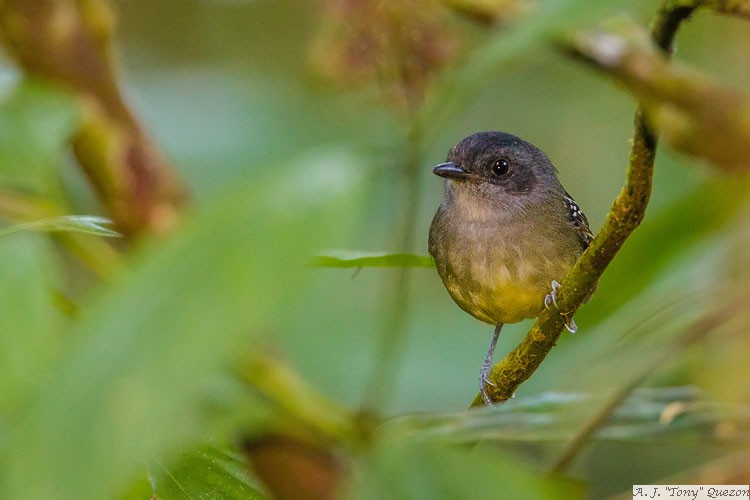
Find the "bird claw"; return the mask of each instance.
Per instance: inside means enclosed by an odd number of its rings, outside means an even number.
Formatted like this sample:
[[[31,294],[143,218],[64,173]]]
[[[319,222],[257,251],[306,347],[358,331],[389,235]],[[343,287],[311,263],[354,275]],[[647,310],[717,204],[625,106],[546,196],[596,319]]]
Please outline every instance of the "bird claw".
[[[556,309],[558,309],[557,298],[557,290],[559,289],[560,285],[556,280],[552,280],[551,285],[551,289],[550,293],[545,296],[544,303],[545,309],[550,310],[550,304],[554,305]],[[573,318],[570,318],[565,324],[564,326],[570,333],[575,334],[577,331],[577,326]]]
[[[567,330],[572,334],[576,333],[578,328],[573,318],[570,318],[564,325]]]
[[[491,406],[493,405],[493,401],[489,395],[489,393],[487,390],[487,386],[498,387],[486,374],[482,373],[480,376],[480,391],[484,400],[487,405]]]
[[[557,300],[557,290],[559,289],[560,285],[556,280],[552,280],[551,285],[552,288],[550,293],[546,295],[544,301],[544,305],[545,309],[550,310],[550,304],[554,304],[555,308],[558,309]]]

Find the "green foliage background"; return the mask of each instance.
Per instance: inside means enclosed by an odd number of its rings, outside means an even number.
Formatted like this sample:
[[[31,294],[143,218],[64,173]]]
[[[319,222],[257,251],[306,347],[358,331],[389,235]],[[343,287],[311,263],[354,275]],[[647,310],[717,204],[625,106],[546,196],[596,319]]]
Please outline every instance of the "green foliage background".
[[[384,322],[398,269],[369,267],[358,270],[310,266],[311,258],[327,249],[425,254],[428,223],[442,196],[442,184],[430,172],[456,140],[478,130],[505,130],[526,138],[548,153],[596,232],[623,182],[635,102],[617,86],[558,54],[548,37],[625,11],[645,23],[654,11],[652,2],[540,2],[539,14],[506,31],[468,27],[468,47],[428,94],[419,159],[415,248],[400,248],[398,235],[407,205],[408,122],[370,89],[343,90],[312,76],[309,51],[321,23],[319,6],[313,1],[130,0],[114,2],[121,75],[134,110],[185,177],[195,200],[175,234],[142,242],[110,266],[103,280],[75,259],[60,234],[22,231],[0,237],[0,498],[146,498],[155,491],[159,498],[263,498],[263,488],[228,443],[244,432],[262,433],[286,418],[270,396],[259,398],[230,374],[245,354],[262,356],[270,348],[310,389],[345,409],[367,408]],[[546,479],[541,472],[584,422],[602,409],[603,400],[677,344],[680,333],[747,277],[747,177],[718,175],[707,166],[661,148],[656,162],[655,189],[646,219],[604,276],[596,294],[576,317],[580,333],[566,336],[511,403],[477,421],[458,416],[452,431],[430,423],[398,423],[410,412],[463,412],[477,391],[477,372],[492,330],[457,309],[425,261],[414,263],[402,344],[390,362],[393,392],[379,411],[391,418],[373,450],[361,457],[362,476],[345,490],[352,498],[491,498],[496,491],[514,491],[512,498],[603,497],[677,473],[747,444],[747,422],[731,441],[717,439],[713,425],[723,417],[710,413],[707,423],[643,433],[640,427],[593,440],[565,478]],[[79,109],[65,93],[43,83],[24,81],[6,58],[0,72],[4,96],[0,108],[0,179],[3,187],[23,190],[66,207],[66,213],[100,213],[100,208],[67,153],[66,143],[77,124]],[[645,386],[693,386],[704,399],[748,405],[747,369],[740,366],[748,343],[728,335],[707,341],[653,371]],[[676,57],[742,89],[750,80],[750,28],[739,20],[702,13],[681,30]],[[506,353],[519,342],[530,322],[504,328],[497,352]],[[588,404],[558,404],[553,393],[593,397]],[[483,440],[492,444],[470,452],[444,443]],[[292,405],[307,396],[280,391],[275,397]],[[524,429],[540,418],[560,432],[545,435],[543,426]],[[58,293],[74,303],[74,314],[60,305]],[[631,411],[642,411],[654,402],[631,402]],[[98,235],[81,235],[85,244],[97,245]],[[659,419],[649,412],[642,425]],[[502,414],[521,415],[504,423]]]

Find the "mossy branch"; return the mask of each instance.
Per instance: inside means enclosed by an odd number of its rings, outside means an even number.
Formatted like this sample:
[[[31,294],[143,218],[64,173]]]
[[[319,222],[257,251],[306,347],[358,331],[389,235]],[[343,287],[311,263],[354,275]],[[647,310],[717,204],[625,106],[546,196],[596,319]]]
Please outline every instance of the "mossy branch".
[[[152,144],[126,103],[118,86],[114,67],[111,42],[114,18],[106,2],[101,0],[0,0],[0,36],[7,51],[27,74],[62,85],[81,97],[85,107],[83,122],[72,143],[77,160],[109,213],[123,233],[160,232],[168,229],[176,222],[177,211],[186,197],[183,185],[177,173]]]
[[[635,22],[623,21],[602,31],[580,33],[562,43],[562,49],[568,54],[615,78],[626,86],[640,101],[651,126],[657,129],[671,147],[684,153],[707,160],[714,166],[727,171],[750,170],[750,97],[739,90],[720,83],[693,69],[677,64],[671,64],[661,51],[656,50],[643,30]]]
[[[643,219],[651,193],[654,158],[658,139],[645,118],[645,109],[641,104],[635,114],[635,127],[625,185],[613,203],[603,226],[591,244],[562,283],[558,293],[558,310],[544,310],[521,343],[492,368],[489,378],[496,386],[488,385],[488,392],[493,401],[505,401],[511,397],[519,386],[531,376],[557,342],[567,322],[592,292],[604,271],[626,240]],[[698,5],[687,6],[671,2],[659,11],[652,26],[651,39],[667,54],[671,53],[673,40],[680,23],[689,17]],[[471,406],[480,406],[484,404],[482,396],[478,393]]]

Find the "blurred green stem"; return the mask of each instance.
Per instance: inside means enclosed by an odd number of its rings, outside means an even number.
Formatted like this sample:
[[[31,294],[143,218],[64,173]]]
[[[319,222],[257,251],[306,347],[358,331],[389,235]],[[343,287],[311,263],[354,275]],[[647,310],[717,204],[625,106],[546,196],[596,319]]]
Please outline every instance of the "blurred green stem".
[[[287,366],[268,353],[253,356],[240,367],[239,376],[253,388],[258,391],[293,420],[298,431],[303,427],[314,432],[316,436],[343,442],[352,442],[357,435],[355,420],[350,414],[309,387]]]
[[[385,287],[382,309],[382,329],[378,335],[379,346],[376,354],[374,367],[365,392],[365,400],[362,404],[363,412],[382,410],[392,395],[406,338],[406,322],[409,306],[408,298],[411,287],[412,268],[402,268],[395,271],[395,276]],[[414,119],[412,123],[407,134],[402,172],[404,176],[404,201],[402,207],[402,224],[396,237],[396,248],[401,252],[410,252],[414,250],[421,195],[421,178],[419,168],[422,162],[422,130]]]
[[[642,221],[651,194],[653,167],[657,143],[656,135],[647,122],[643,105],[639,105],[635,115],[635,128],[625,184],[618,196],[614,201],[601,230],[562,283],[558,293],[558,310],[544,310],[519,346],[492,367],[490,378],[496,386],[488,386],[490,397],[495,401],[504,401],[512,397],[518,387],[532,375],[554,346],[562,333],[564,326],[593,291],[601,275],[630,235]],[[680,23],[687,18],[695,7],[675,6],[670,9],[671,2],[658,12],[652,26],[651,38],[667,54],[671,53],[675,34]],[[477,394],[470,406],[482,406],[484,402],[481,394]]]

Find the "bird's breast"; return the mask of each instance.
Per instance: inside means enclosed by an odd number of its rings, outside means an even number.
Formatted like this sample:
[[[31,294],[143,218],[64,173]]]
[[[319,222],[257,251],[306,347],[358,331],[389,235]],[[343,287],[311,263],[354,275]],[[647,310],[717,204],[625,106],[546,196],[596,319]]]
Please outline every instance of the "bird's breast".
[[[454,227],[447,220],[447,226],[438,231],[441,237],[432,236],[430,249],[436,262],[438,272],[450,295],[460,307],[480,320],[492,324],[517,322],[537,315],[542,311],[545,295],[549,292],[552,280],[561,280],[573,264],[577,256],[565,257],[556,246],[555,238],[547,238],[522,223],[493,224],[470,222]]]

